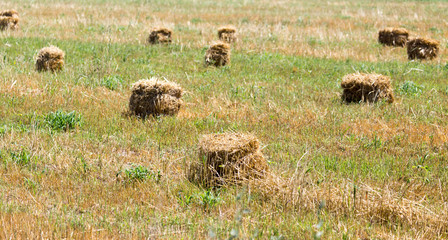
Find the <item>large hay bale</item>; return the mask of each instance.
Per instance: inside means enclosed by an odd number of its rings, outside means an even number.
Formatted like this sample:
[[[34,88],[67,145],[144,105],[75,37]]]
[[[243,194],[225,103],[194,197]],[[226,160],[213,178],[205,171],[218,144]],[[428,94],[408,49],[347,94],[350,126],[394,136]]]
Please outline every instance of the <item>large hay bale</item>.
[[[432,59],[436,58],[439,52],[439,47],[440,43],[437,41],[432,39],[424,38],[416,38],[409,40],[407,43],[407,48],[408,58],[409,60],[418,59],[424,59],[422,60],[428,59],[432,60]]]
[[[19,19],[18,12],[14,10],[8,10],[0,12],[0,30],[12,29],[16,29],[18,26]]]
[[[165,43],[171,43],[172,41],[172,32],[170,29],[164,28],[154,28],[151,32],[148,38],[148,43],[152,44]]]
[[[381,44],[389,46],[396,46],[403,47],[405,46],[407,41],[408,41],[409,34],[408,30],[407,30],[403,28],[386,28],[384,29],[379,31],[378,40]]]
[[[195,162],[191,164],[188,175],[189,180],[196,183],[209,187],[216,186],[220,186],[230,184],[239,184],[249,180],[258,179],[263,178],[268,171],[268,166],[260,150],[259,140],[251,134],[233,133],[223,133],[221,134],[215,134],[203,135],[199,141],[199,162]]]
[[[150,79],[144,79],[132,84],[132,92],[129,103],[129,108],[131,113],[144,118],[149,115],[157,116],[158,115],[176,115],[179,111],[182,104],[181,96],[183,91],[181,87],[177,84],[169,81],[163,80],[154,77]]]
[[[372,103],[376,102],[380,99],[384,99],[390,103],[394,101],[393,89],[392,89],[389,77],[379,74],[373,74],[355,73],[353,74],[349,74],[344,76],[341,83],[341,87],[343,88],[342,100],[349,103],[352,102],[367,102]]]
[[[205,61],[206,65],[213,65],[217,67],[222,66],[224,66],[230,63],[230,58],[231,52],[230,45],[224,42],[216,42],[218,43],[213,43],[206,52],[205,57]]]
[[[53,46],[49,46],[51,47],[45,47],[40,50],[37,57],[36,63],[36,67],[37,71],[47,71],[49,70],[53,72],[57,71],[62,70],[62,69],[64,65],[64,58],[65,54],[62,50],[57,47]]]
[[[228,43],[232,43],[236,41],[236,28],[229,26],[225,26],[227,27],[222,27],[218,29],[218,36],[220,40]]]

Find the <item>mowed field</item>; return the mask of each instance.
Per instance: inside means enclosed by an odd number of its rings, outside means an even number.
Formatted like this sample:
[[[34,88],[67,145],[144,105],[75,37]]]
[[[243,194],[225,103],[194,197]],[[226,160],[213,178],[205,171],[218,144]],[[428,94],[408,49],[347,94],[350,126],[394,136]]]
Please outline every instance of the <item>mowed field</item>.
[[[212,1],[182,0],[2,0],[0,10],[15,9],[20,15],[19,30],[0,31],[0,239],[349,239],[448,239],[448,1],[370,1],[234,0]],[[283,193],[263,191],[242,185],[215,189],[205,189],[188,181],[187,170],[190,163],[198,160],[198,140],[201,135],[221,132],[248,132],[257,136],[271,171],[281,179]],[[131,83],[150,77],[166,78],[181,85],[185,91],[183,106],[176,117],[151,117],[144,120],[127,115]],[[358,104],[342,104],[340,83],[344,75],[355,72],[380,73],[391,77],[395,95],[394,103]],[[384,47],[377,42],[378,30],[385,27],[405,27],[414,35],[440,40],[440,56],[431,61],[408,61],[405,48]],[[238,42],[232,44],[231,65],[219,68],[204,66],[204,55],[209,44],[217,39],[217,28],[229,24],[238,28]],[[65,51],[65,68],[58,73],[36,72],[34,64],[39,49],[53,44]],[[152,27],[163,26],[173,29],[173,43],[169,45],[148,45],[145,41]]]

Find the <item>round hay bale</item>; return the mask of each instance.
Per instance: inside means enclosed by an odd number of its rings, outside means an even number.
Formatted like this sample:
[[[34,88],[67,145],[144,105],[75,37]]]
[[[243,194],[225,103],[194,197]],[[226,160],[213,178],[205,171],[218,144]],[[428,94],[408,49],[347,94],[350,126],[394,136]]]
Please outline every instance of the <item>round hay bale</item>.
[[[378,38],[379,43],[389,46],[394,46],[405,47],[406,43],[408,40],[409,34],[408,30],[407,30],[403,28],[386,28],[384,29],[379,31]]]
[[[215,134],[203,135],[199,141],[199,162],[195,162],[190,165],[188,176],[190,181],[207,186],[221,186],[229,184],[239,184],[252,179],[258,179],[263,178],[268,171],[268,166],[260,150],[259,140],[251,134],[235,133],[223,133],[221,134]]]
[[[225,42],[230,43],[236,42],[237,39],[236,34],[236,28],[230,26],[226,26],[218,29],[218,36],[220,40]]]
[[[154,78],[140,80],[132,85],[132,93],[129,102],[129,108],[131,113],[144,118],[149,115],[157,116],[158,115],[175,115],[179,112],[180,108],[183,103],[181,99],[182,93],[183,91],[181,87],[175,83],[153,77]]]
[[[217,67],[222,66],[224,66],[230,63],[230,58],[231,52],[230,45],[224,42],[216,42],[218,43],[213,43],[206,52],[205,57],[205,64],[208,65],[213,65]]]
[[[342,100],[348,103],[353,102],[367,102],[372,103],[376,102],[380,99],[384,99],[391,104],[394,100],[393,90],[390,83],[390,77],[379,74],[375,74],[355,73],[353,74],[349,74],[344,76],[341,83],[342,89],[343,87]]]
[[[57,71],[62,70],[62,69],[64,65],[64,58],[65,54],[62,50],[57,47],[53,46],[49,46],[51,47],[45,47],[40,50],[37,57],[36,63],[36,67],[37,71],[41,72],[42,71],[47,71],[49,70],[53,72]]]
[[[418,59],[426,60],[427,59],[431,60],[435,58],[436,58],[439,52],[439,47],[440,43],[437,41],[432,39],[424,38],[416,38],[409,40],[407,43],[407,50],[408,58],[409,60]]]
[[[0,30],[12,29],[13,30],[18,28],[18,23],[20,19],[19,20],[18,12],[14,10],[8,10],[0,12]]]
[[[151,32],[148,38],[148,43],[153,44],[163,43],[167,43],[167,44],[172,42],[172,32],[170,29],[164,28],[154,28]]]

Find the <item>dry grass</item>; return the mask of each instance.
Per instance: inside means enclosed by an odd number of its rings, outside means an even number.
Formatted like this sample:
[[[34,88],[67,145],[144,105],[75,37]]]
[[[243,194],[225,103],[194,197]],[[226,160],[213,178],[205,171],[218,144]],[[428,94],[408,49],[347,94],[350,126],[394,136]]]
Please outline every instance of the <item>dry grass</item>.
[[[393,88],[392,90],[390,79],[389,77],[379,74],[354,73],[344,76],[341,83],[341,87],[343,88],[343,92],[341,96],[342,100],[348,103],[355,102],[366,102],[373,103],[379,100],[384,99],[390,103],[394,101]]]
[[[155,44],[162,43],[167,44],[172,42],[172,32],[170,29],[164,28],[154,28],[151,32],[149,36],[147,41],[151,44]]]
[[[387,28],[380,30],[378,36],[378,42],[384,45],[390,46],[394,46],[405,47],[408,40],[409,35],[409,31],[403,28]]]
[[[0,12],[0,31],[7,30],[5,29],[10,29],[14,30],[18,28],[18,24],[20,19],[17,11],[13,10],[7,10]]]
[[[36,70],[40,72],[43,71],[51,71],[53,72],[62,70],[62,69],[64,65],[64,60],[65,54],[62,50],[57,47],[53,46],[49,46],[51,47],[46,47],[41,49],[39,52],[37,57],[35,67],[36,65]]]
[[[213,65],[217,67],[224,66],[230,64],[231,52],[230,45],[224,42],[215,42],[217,43],[212,43],[209,48],[206,52],[205,57],[205,64],[208,65]]]
[[[153,77],[154,78],[141,80],[132,85],[132,93],[129,102],[129,109],[131,113],[144,118],[149,115],[176,115],[179,111],[182,104],[183,103],[181,99],[183,90],[180,86],[175,83],[165,80],[161,80],[157,78]]]
[[[431,60],[437,57],[439,53],[440,47],[440,43],[437,41],[432,39],[424,38],[416,38],[409,40],[407,43],[407,51],[409,60],[419,59],[426,60]]]

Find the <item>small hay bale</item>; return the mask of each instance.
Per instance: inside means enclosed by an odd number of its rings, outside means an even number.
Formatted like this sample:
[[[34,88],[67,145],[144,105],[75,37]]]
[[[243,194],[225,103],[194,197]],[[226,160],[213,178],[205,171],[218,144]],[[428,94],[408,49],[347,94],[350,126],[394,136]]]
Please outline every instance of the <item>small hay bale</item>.
[[[205,57],[205,64],[208,65],[213,65],[217,67],[222,66],[224,66],[230,63],[230,58],[231,52],[230,45],[224,42],[216,42],[218,43],[213,43],[206,52]]]
[[[171,43],[172,41],[172,32],[170,29],[164,28],[154,28],[151,32],[148,38],[148,43],[152,44],[165,43]]]
[[[19,20],[18,12],[14,10],[8,10],[0,12],[0,30],[12,29],[13,30],[18,28],[18,23],[20,19]]]
[[[348,103],[353,102],[367,102],[372,103],[376,102],[380,99],[386,99],[387,102],[392,103],[394,100],[393,90],[390,83],[390,78],[386,76],[378,74],[373,74],[355,73],[353,74],[349,74],[344,76],[341,83],[341,87],[343,88],[342,100]]]
[[[53,72],[57,71],[62,70],[62,69],[64,65],[64,58],[65,54],[62,50],[57,47],[53,46],[49,46],[51,47],[45,47],[40,50],[37,57],[36,63],[36,67],[37,71],[41,72],[42,71],[47,71],[49,70]]]
[[[403,28],[386,28],[384,29],[379,31],[378,40],[381,44],[389,46],[394,46],[405,47],[406,43],[408,40],[409,34],[408,30],[407,30]]]
[[[196,183],[209,187],[214,186],[221,186],[229,184],[240,184],[249,180],[258,179],[262,179],[268,171],[268,166],[260,150],[259,140],[251,134],[235,133],[223,133],[221,134],[215,134],[203,135],[199,141],[199,162],[191,163],[188,175],[189,180]]]
[[[407,43],[407,50],[408,58],[409,60],[418,59],[424,59],[422,60],[428,59],[432,60],[432,59],[436,58],[439,52],[439,47],[440,43],[437,41],[432,39],[424,38],[416,38],[409,40]]]
[[[225,26],[227,27],[222,27],[218,29],[218,36],[220,40],[228,43],[232,43],[236,41],[237,40],[236,33],[236,28],[229,26]]]
[[[183,91],[181,87],[177,84],[169,81],[163,80],[154,77],[150,79],[144,79],[132,84],[132,93],[129,102],[129,108],[131,113],[144,118],[149,115],[157,116],[160,115],[176,115],[179,111],[182,104],[181,96]]]

